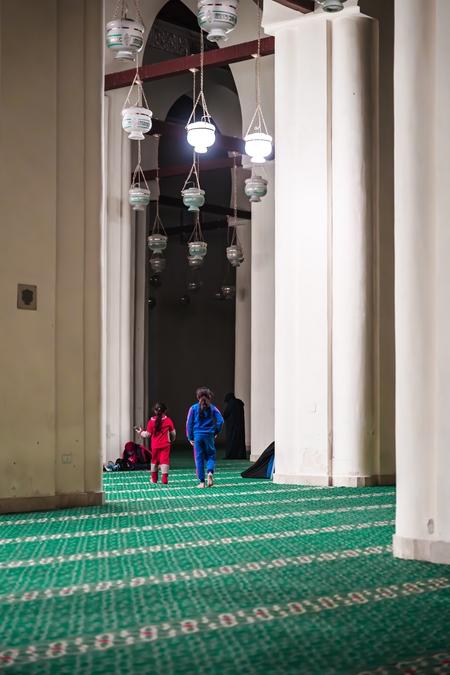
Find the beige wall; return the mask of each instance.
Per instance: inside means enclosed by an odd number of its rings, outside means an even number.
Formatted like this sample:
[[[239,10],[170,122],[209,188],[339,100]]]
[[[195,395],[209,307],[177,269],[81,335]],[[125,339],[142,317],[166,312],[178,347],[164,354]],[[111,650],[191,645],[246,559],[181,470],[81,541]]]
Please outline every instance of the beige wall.
[[[0,312],[1,320],[0,383],[0,512],[99,502],[101,486],[100,409],[101,332],[100,309],[100,239],[102,150],[101,145],[102,117],[103,8],[102,0],[43,0],[37,4],[34,0],[1,0],[0,141],[1,174],[0,189]],[[37,312],[16,309],[17,283],[37,284]],[[17,31],[10,28],[19,25],[23,48],[17,47]],[[71,454],[71,463],[62,464],[62,454]]]

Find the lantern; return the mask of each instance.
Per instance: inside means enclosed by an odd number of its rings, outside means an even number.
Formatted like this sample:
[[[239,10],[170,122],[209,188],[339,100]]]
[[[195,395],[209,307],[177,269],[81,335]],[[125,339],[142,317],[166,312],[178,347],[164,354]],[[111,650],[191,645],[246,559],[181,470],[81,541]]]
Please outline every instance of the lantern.
[[[227,0],[223,1],[215,0],[198,0],[198,23],[201,29],[208,33],[207,39],[212,42],[227,41],[227,34],[235,28],[237,21],[237,8],[240,0]]]

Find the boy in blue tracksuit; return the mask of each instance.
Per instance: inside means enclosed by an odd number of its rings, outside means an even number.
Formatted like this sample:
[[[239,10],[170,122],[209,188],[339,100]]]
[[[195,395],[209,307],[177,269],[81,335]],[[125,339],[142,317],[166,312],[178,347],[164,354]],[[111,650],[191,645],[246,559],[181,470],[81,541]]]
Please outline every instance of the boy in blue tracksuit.
[[[200,387],[196,392],[198,403],[192,406],[189,410],[186,425],[186,433],[189,441],[194,448],[194,454],[197,476],[200,482],[197,487],[201,488],[205,488],[205,461],[208,475],[208,487],[212,487],[216,452],[214,440],[222,429],[224,421],[222,416],[218,409],[211,404],[212,391],[205,387]]]

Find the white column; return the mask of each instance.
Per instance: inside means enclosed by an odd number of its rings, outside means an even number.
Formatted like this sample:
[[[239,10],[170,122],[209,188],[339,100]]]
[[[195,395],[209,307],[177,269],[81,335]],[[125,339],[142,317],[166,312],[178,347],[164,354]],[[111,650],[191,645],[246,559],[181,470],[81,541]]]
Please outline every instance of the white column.
[[[376,323],[375,246],[378,235],[378,22],[361,15],[354,3],[338,15],[327,15],[320,11],[306,17],[282,7],[279,11],[271,0],[264,6],[272,23],[264,28],[276,37],[275,66],[276,118],[275,263],[275,410],[276,482],[328,485],[368,485],[380,481],[375,404],[378,383],[374,348]]]
[[[332,331],[333,485],[363,485],[377,481],[378,470],[375,453],[375,440],[376,426],[374,404],[375,387],[374,336],[374,246],[378,215],[378,21],[356,14],[334,20],[332,26],[332,245]]]
[[[244,402],[246,447],[249,452],[251,441],[251,361],[251,264],[252,257],[251,238],[251,221],[242,221],[242,224],[238,224],[238,232],[243,245],[245,258],[243,263],[236,269],[236,304],[235,327],[235,396]]]
[[[396,354],[397,410],[396,433],[398,480],[396,530],[394,538],[394,554],[399,557],[420,559],[450,564],[450,499],[448,487],[450,456],[448,451],[449,425],[448,403],[450,395],[450,322],[448,309],[450,298],[450,273],[449,269],[450,239],[448,225],[450,210],[448,157],[450,149],[448,122],[450,111],[450,78],[447,66],[450,52],[447,35],[450,27],[450,9],[445,0],[398,0],[396,4],[395,91],[396,280]]]
[[[131,180],[131,141],[122,129],[120,113],[123,107],[124,95],[123,90],[115,90],[108,93],[109,102],[108,109],[107,186],[107,210],[104,237],[104,300],[103,315],[105,324],[104,341],[105,358],[104,389],[103,401],[104,405],[105,436],[104,445],[105,450],[104,461],[117,459],[126,441],[133,439],[132,401],[133,381],[133,339],[132,254],[132,235],[128,197],[128,191]]]
[[[275,430],[276,472],[273,480],[280,483],[328,484],[329,458],[329,414],[328,271],[330,124],[328,98],[328,67],[330,40],[329,23],[325,19],[306,21],[301,17],[273,26],[266,26],[266,31],[276,35],[275,78],[275,121],[276,172],[275,193]]]
[[[274,201],[275,187],[274,162],[268,162],[263,166],[268,180],[268,193],[259,203],[252,203],[251,250],[251,459],[255,460],[274,439],[274,375],[275,271],[274,260],[275,205]]]

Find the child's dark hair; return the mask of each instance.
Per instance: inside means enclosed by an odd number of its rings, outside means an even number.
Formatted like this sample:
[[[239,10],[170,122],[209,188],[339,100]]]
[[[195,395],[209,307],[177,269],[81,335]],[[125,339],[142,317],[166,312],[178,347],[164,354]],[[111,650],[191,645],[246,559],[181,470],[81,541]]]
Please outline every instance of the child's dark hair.
[[[200,406],[200,417],[203,418],[204,411],[208,410],[211,417],[212,416],[211,403],[211,398],[213,394],[208,388],[204,387],[199,387],[196,392],[197,399],[199,400]]]
[[[157,402],[153,408],[153,412],[155,413],[157,420],[156,418],[155,427],[155,431],[158,432],[161,430],[162,422],[162,417],[167,411],[168,410],[166,405],[162,402]]]

